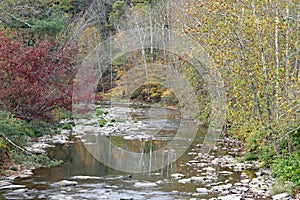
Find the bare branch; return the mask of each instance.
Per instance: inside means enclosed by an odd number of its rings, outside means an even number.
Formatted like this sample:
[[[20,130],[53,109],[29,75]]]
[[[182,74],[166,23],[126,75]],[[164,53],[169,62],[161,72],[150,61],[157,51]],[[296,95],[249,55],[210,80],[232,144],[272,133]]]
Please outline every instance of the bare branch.
[[[0,9],[1,13],[4,13],[2,14],[6,15],[15,20],[22,23],[28,27],[26,28],[31,28],[32,26],[28,23],[21,19],[14,16],[13,15],[3,11]]]
[[[8,142],[15,147],[23,152],[27,152],[25,153],[32,155],[31,153],[27,151],[23,148],[17,145],[13,142],[7,137],[2,133],[1,132],[0,137],[2,137]]]

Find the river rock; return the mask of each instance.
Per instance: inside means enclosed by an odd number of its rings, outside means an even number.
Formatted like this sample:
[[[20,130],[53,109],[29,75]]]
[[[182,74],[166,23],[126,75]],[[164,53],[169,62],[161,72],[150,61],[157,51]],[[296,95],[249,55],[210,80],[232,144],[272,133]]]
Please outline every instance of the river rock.
[[[134,139],[133,136],[124,136],[123,138],[126,140],[133,140]]]
[[[195,159],[193,160],[187,161],[190,163],[199,163],[199,160]]]
[[[191,182],[191,178],[185,178],[187,179],[182,179],[178,180],[178,183],[186,184]]]
[[[50,145],[46,143],[42,143],[44,142],[40,143],[35,143],[31,146],[32,148],[41,149],[49,148],[56,147],[54,145]]]
[[[54,185],[62,186],[61,187],[75,186],[79,183],[75,181],[63,180]]]
[[[205,178],[204,179],[204,180],[206,183],[210,183],[214,181],[217,181],[218,180],[218,176],[215,174],[206,174]]]
[[[214,165],[218,165],[220,161],[220,159],[218,158],[216,158],[210,162],[212,163],[210,164]]]
[[[230,191],[228,190],[223,190],[223,192],[222,190],[220,194],[225,196],[230,194]]]
[[[219,174],[223,175],[227,175],[225,176],[229,175],[228,176],[234,174],[232,173],[234,172],[224,171],[220,171]]]
[[[265,197],[267,190],[268,189],[261,188],[263,189],[259,188],[258,188],[256,189],[252,189],[253,193],[260,195],[264,195]]]
[[[247,192],[249,189],[248,187],[237,187],[236,189],[237,191],[241,191],[243,193]]]
[[[71,130],[66,129],[62,129],[61,128],[60,133],[64,135],[69,135],[71,132]]]
[[[199,176],[201,177],[196,176],[192,176],[194,177],[191,177],[191,181],[200,183],[204,181],[204,177]]]
[[[248,174],[243,172],[240,176],[241,176],[241,178],[245,179],[250,177],[247,175]]]
[[[251,180],[249,179],[243,179],[245,180],[241,180],[240,182],[245,185],[248,185]]]
[[[175,179],[180,179],[186,175],[184,175],[179,173],[175,173],[170,176]]]
[[[230,192],[234,194],[242,194],[242,191],[235,189],[231,189]]]
[[[208,154],[198,153],[198,158],[202,159],[205,158],[205,159],[209,157],[209,155]]]
[[[196,188],[196,192],[198,193],[205,194],[206,194],[210,191],[206,188]]]
[[[21,189],[17,189],[12,192],[15,194],[19,194],[24,193],[28,191],[25,187],[25,189],[23,188]]]
[[[208,164],[203,162],[202,163],[198,163],[197,166],[197,167],[202,168],[206,167],[207,165],[208,167]]]
[[[224,183],[225,182],[214,182],[216,183],[212,183],[208,185],[208,186],[212,187],[220,185]]]
[[[63,144],[68,143],[68,139],[69,140],[67,136],[63,135],[54,135],[52,139],[52,143],[55,144]]]
[[[136,182],[134,185],[134,187],[139,188],[147,188],[152,187],[156,187],[159,185],[157,183],[145,182]]]
[[[234,167],[234,171],[241,171],[245,169],[244,164],[242,163],[237,163]]]
[[[74,198],[73,197],[61,194],[57,194],[59,195],[54,195],[49,197],[49,200],[73,200]]]
[[[270,176],[269,178],[268,176],[269,180],[267,180],[266,179],[265,184],[270,187],[274,185],[275,184],[275,180],[270,179]]]
[[[222,185],[216,186],[214,186],[210,189],[213,191],[220,192],[228,190],[231,188],[232,188],[232,184],[231,183],[229,184]]]
[[[102,177],[92,176],[84,176],[78,175],[80,176],[74,176],[69,179],[78,180],[89,180],[87,179],[99,180],[104,179]]]
[[[11,190],[25,188],[27,187],[23,185],[17,185],[12,184],[8,185],[0,187],[0,190]]]
[[[271,174],[271,170],[269,169],[261,169],[259,173],[258,171],[259,174],[256,175],[261,176],[267,175],[266,176],[272,175]]]
[[[282,200],[286,198],[289,198],[291,196],[287,193],[282,193],[280,194],[279,194],[272,196],[273,200]]]
[[[233,194],[231,195],[219,197],[218,196],[218,200],[241,200],[242,198],[242,196],[240,195]]]
[[[256,185],[261,184],[261,181],[257,178],[253,178],[249,184],[252,185]],[[248,180],[250,180],[249,178]]]
[[[27,170],[22,171],[20,175],[19,176],[20,178],[24,178],[31,177],[33,174],[32,170],[29,169]]]
[[[42,154],[47,152],[43,149],[41,148],[26,147],[25,146],[26,151],[32,154]]]
[[[205,167],[207,168],[203,168],[203,170],[208,171],[215,171],[217,169],[210,167]]]
[[[3,180],[1,181],[0,182],[0,188],[6,186],[10,185],[12,184],[8,181]]]

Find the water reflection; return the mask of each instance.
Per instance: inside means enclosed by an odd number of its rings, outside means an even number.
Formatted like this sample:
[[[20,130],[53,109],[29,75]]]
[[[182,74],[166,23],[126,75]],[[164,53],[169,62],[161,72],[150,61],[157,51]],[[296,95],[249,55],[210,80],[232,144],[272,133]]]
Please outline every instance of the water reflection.
[[[179,172],[187,175],[187,176],[198,173],[184,164],[194,158],[186,153],[186,149],[180,149],[183,143],[189,144],[191,142],[189,132],[194,125],[193,122],[188,120],[184,121],[179,119],[180,113],[176,111],[169,110],[161,112],[159,109],[142,109],[141,112],[132,112],[130,115],[146,124],[143,128],[134,130],[136,134],[143,132],[143,136],[152,136],[150,137],[137,137],[140,139],[127,139],[122,135],[117,135],[103,136],[95,134],[91,134],[84,136],[83,141],[79,139],[73,138],[74,144],[59,145],[55,148],[49,150],[49,156],[53,158],[65,161],[63,165],[49,169],[38,169],[34,171],[34,176],[30,178],[18,179],[15,183],[22,184],[26,184],[29,190],[27,193],[37,200],[44,199],[50,199],[61,192],[61,188],[56,188],[52,186],[53,183],[79,175],[101,177],[100,179],[94,180],[80,180],[78,185],[65,193],[75,199],[97,199],[97,196],[103,196],[108,195],[107,199],[119,199],[123,196],[131,196],[135,199],[189,199],[188,196],[171,192],[175,190],[186,193],[195,191],[196,186],[192,184],[183,185],[178,183],[170,178],[170,174]],[[133,172],[145,172],[140,174],[132,173],[126,173],[112,168],[98,161],[101,156],[108,158],[110,163],[119,166],[124,170],[124,166]],[[150,188],[135,188],[134,184],[139,181],[141,182],[148,181],[154,183],[158,181],[163,183],[152,189]],[[194,141],[194,145],[201,143],[206,130],[200,129]],[[173,162],[176,155],[173,149],[176,148],[176,152],[184,153],[179,160]],[[133,159],[128,159],[125,155],[121,155],[125,151],[137,156]],[[148,117],[149,113],[154,113],[157,117]],[[171,141],[173,141],[173,148],[167,148]],[[182,134],[177,134],[180,127],[182,127]],[[111,143],[102,142],[104,138]],[[112,192],[105,193],[106,189]],[[111,148],[113,144],[116,148]],[[100,156],[95,158],[95,155]]]

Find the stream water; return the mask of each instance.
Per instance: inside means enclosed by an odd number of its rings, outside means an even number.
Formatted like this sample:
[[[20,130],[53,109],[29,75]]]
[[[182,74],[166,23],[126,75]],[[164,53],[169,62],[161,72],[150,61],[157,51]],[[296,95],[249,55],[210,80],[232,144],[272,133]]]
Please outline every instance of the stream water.
[[[90,152],[86,147],[88,141],[72,136],[73,143],[69,144],[56,145],[56,147],[48,149],[50,157],[65,161],[62,165],[48,169],[42,168],[34,170],[34,176],[27,178],[20,178],[15,180],[15,184],[27,186],[24,189],[0,191],[5,199],[32,199],[36,200],[49,199],[55,199],[59,200],[68,199],[110,199],[114,200],[137,199],[165,200],[170,199],[193,199],[196,188],[205,187],[204,183],[190,182],[185,184],[179,183],[174,174],[179,173],[187,177],[199,176],[203,173],[201,169],[197,168],[192,164],[199,151],[201,143],[205,134],[205,129],[200,127],[196,137],[191,146],[177,161],[159,170],[140,173],[127,173],[113,169],[99,162]],[[167,144],[169,141],[173,140],[177,130],[181,126],[180,113],[175,110],[156,108],[114,108],[110,110],[117,122],[125,114],[121,112],[130,113],[130,117],[135,121],[135,128],[126,130],[119,134],[112,134],[106,137],[114,144],[121,148],[134,152],[148,152]],[[223,182],[234,183],[240,180],[241,172],[236,172],[227,168],[216,167],[217,171],[227,170],[231,172],[229,176],[225,174],[219,174],[217,178],[212,181],[216,183]],[[61,187],[56,184],[62,180],[70,180],[78,182],[77,186]],[[217,196],[210,194],[203,194],[201,198],[208,199]],[[141,136],[148,138],[151,136],[148,140],[141,139]],[[154,183],[151,185],[143,185],[143,183]],[[120,158],[115,155],[115,159]]]

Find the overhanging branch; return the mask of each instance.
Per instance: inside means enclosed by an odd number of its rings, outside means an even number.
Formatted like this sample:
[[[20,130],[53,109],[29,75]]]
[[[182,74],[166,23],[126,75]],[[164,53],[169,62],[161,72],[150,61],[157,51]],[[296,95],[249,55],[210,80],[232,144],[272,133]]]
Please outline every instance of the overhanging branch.
[[[27,29],[28,28],[31,28],[32,26],[30,24],[23,20],[14,16],[15,15],[10,14],[5,12],[0,9],[0,12],[3,14],[8,16],[14,20],[19,22],[25,25]],[[3,20],[4,19],[0,20],[3,21]],[[6,23],[8,23],[7,20]]]
[[[25,152],[31,155],[31,153],[27,151],[23,148],[17,145],[13,142],[7,137],[3,134],[1,132],[0,136],[4,138],[4,140],[5,140],[12,145],[23,152]]]

